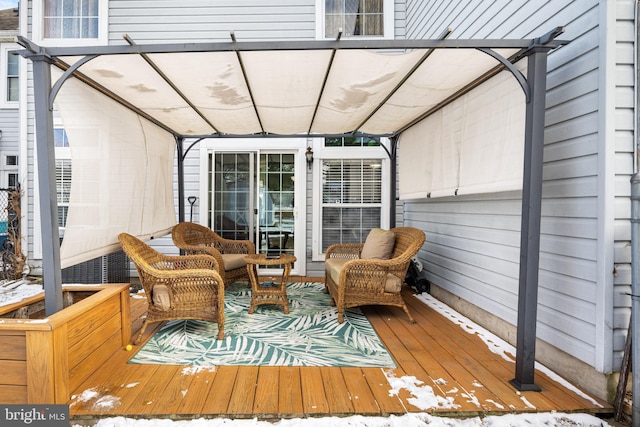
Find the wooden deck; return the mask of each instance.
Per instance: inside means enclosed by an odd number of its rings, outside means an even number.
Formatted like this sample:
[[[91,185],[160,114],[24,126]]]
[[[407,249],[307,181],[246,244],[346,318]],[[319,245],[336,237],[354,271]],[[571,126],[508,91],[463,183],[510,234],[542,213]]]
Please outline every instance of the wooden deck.
[[[560,411],[565,412],[581,412],[607,417],[613,413],[612,406],[596,398],[588,399],[540,373],[536,373],[536,384],[542,388],[542,392],[519,392],[508,383],[514,377],[514,364],[491,352],[478,336],[470,334],[411,295],[411,290],[405,289],[405,298],[417,322],[411,325],[402,311],[394,308],[373,307],[363,310],[399,366],[395,369],[341,367],[245,367],[223,366],[201,370],[183,366],[127,364],[137,347],[132,351],[120,350],[113,354],[107,363],[74,391],[70,402],[70,413],[75,422],[90,424],[97,418],[116,416],[184,419],[205,417],[277,419],[281,418],[360,415],[381,416],[411,412],[428,412],[436,415],[460,417],[507,413]],[[415,377],[422,387],[431,386],[436,396],[452,399],[457,407],[419,408],[411,404],[413,396],[405,387],[392,396],[388,378]],[[145,299],[132,297],[133,336],[139,330],[146,307]],[[154,333],[158,326],[148,328],[143,343]]]

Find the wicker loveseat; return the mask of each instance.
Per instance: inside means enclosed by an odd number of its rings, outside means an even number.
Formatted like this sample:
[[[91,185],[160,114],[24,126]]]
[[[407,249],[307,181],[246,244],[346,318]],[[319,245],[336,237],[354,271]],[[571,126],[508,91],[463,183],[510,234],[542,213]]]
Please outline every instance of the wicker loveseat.
[[[183,319],[194,319],[210,321],[218,324],[218,339],[224,339],[224,281],[215,269],[215,260],[209,255],[170,256],[162,254],[137,238],[126,233],[120,233],[119,240],[124,251],[135,265],[148,301],[148,314],[134,343],[138,344],[148,324],[160,321]]]
[[[325,278],[326,288],[332,297],[332,303],[337,307],[339,324],[344,321],[344,312],[346,308],[368,305],[390,305],[402,308],[412,323],[414,321],[400,293],[410,262],[425,242],[425,235],[423,231],[410,227],[399,227],[388,230],[374,229],[369,235],[366,242],[361,244],[336,244],[328,247],[325,258]]]
[[[207,254],[212,256],[216,259],[217,265],[217,269],[222,277],[226,287],[238,280],[249,280],[248,271],[243,257],[248,254],[255,254],[256,252],[254,243],[248,240],[232,240],[223,238],[209,228],[196,223],[188,222],[176,224],[172,230],[172,238],[175,245],[187,254]]]

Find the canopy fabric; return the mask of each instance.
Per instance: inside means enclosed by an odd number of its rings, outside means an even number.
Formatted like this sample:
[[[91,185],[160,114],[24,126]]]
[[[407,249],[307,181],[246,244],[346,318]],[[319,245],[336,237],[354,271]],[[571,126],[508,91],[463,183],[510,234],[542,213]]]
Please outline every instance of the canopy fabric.
[[[117,237],[119,233],[126,232],[145,240],[168,233],[176,221],[173,192],[175,140],[173,135],[124,107],[106,96],[71,78],[65,84],[57,96],[55,105],[62,119],[70,142],[72,162],[72,178],[68,213],[63,241],[60,249],[61,269],[121,249]]]
[[[93,55],[64,54],[54,56],[58,71],[54,74],[55,104],[61,116],[70,141],[72,160],[71,196],[64,238],[61,248],[61,266],[65,267],[118,250],[117,234],[125,231],[144,240],[167,233],[176,220],[173,193],[174,137],[273,135],[346,135],[355,133],[391,136],[412,125],[424,114],[477,79],[502,65],[495,58],[475,48],[438,49],[420,48],[406,50],[326,49],[244,50],[234,46],[234,50],[156,51]],[[451,179],[438,170],[448,162],[464,160],[458,155],[434,158],[430,168],[418,167],[417,172],[441,179]],[[403,148],[411,162],[424,148],[420,137],[410,137],[423,129],[418,127],[408,132],[407,140],[414,140],[419,146]],[[492,50],[506,59],[523,48],[505,47]],[[438,143],[441,150],[454,150],[444,135]],[[75,69],[66,80],[60,76],[71,67]],[[454,188],[459,188],[460,175],[456,175]],[[520,134],[516,146],[523,145]],[[405,181],[401,166],[401,183]]]
[[[499,70],[511,67],[510,61],[522,57],[541,40],[439,40],[394,41],[386,47],[384,42],[329,41],[278,43],[233,43],[174,45],[137,45],[128,39],[130,46],[54,47],[41,48],[21,39],[32,54],[46,53],[52,66],[65,74],[53,73],[52,96],[62,117],[72,148],[72,182],[70,206],[61,254],[63,267],[110,252],[117,248],[116,234],[125,231],[145,239],[166,233],[176,221],[173,193],[173,170],[174,138],[202,137],[301,136],[309,137],[363,135],[395,137],[404,134],[399,177],[401,196],[407,198],[520,186],[522,159],[514,170],[512,160],[522,155],[522,121],[524,76]],[[509,81],[508,88],[490,103],[467,92],[496,74]],[[481,165],[474,158],[497,159],[507,152],[508,175],[480,177],[485,168],[499,171],[505,169]],[[417,171],[422,179],[406,179],[405,170]],[[426,146],[421,135],[426,131],[435,136]],[[502,99],[511,99],[510,92],[518,93],[517,106]],[[465,114],[481,112],[480,120],[470,121]],[[511,129],[496,135],[496,128]]]
[[[496,59],[476,48],[453,49],[416,49],[406,53],[369,51],[364,49],[342,50],[321,49],[315,50],[182,52],[135,54],[101,55],[79,66],[77,71],[94,84],[113,93],[175,134],[184,136],[273,134],[278,135],[315,135],[361,133],[373,135],[392,135],[488,71],[500,65]],[[76,64],[82,56],[58,56],[58,65],[64,68]],[[519,51],[514,47],[493,50],[505,58]]]
[[[502,72],[468,92],[401,134],[399,164],[399,195],[401,199],[407,199],[517,190],[522,189],[525,121],[525,97],[510,73]],[[520,70],[526,73],[526,60],[518,64]]]

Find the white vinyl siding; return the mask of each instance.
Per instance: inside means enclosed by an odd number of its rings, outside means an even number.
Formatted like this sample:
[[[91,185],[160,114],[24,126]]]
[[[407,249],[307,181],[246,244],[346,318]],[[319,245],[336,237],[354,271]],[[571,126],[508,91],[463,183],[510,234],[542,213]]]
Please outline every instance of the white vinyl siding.
[[[255,40],[308,39],[315,39],[315,0],[280,0],[264,3],[247,0],[225,0],[213,2],[205,2],[194,0],[181,0],[157,2],[149,2],[122,0],[110,0],[109,5],[110,22],[109,27],[110,40],[116,43],[122,43],[122,34],[128,34],[135,42],[165,42],[169,43],[188,42],[201,42],[219,40],[229,41],[232,30],[239,41]]]
[[[629,179],[633,166],[633,20],[633,2],[619,2],[617,28],[606,30],[603,20],[612,12],[597,0],[545,2],[473,1],[468,3],[411,0],[407,2],[407,38],[434,37],[450,26],[454,30],[450,38],[513,38],[534,37],[561,25],[567,30],[559,38],[572,42],[551,53],[548,60],[547,105],[544,159],[538,318],[538,337],[603,372],[619,368],[629,316],[629,301],[620,295],[629,287]],[[512,324],[516,324],[519,265],[520,191],[467,197],[453,197],[437,200],[412,201],[404,203],[405,223],[426,230],[427,242],[420,254],[430,281]],[[607,55],[615,55],[615,69],[602,59]],[[606,70],[613,93],[603,84]],[[605,44],[612,37],[618,37],[618,43]]]

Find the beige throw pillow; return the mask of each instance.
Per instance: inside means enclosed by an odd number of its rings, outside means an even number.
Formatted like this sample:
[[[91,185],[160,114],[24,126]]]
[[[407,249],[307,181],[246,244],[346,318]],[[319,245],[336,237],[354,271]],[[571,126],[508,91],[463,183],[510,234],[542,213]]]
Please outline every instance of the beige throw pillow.
[[[364,244],[361,254],[361,259],[390,259],[392,255],[395,243],[395,235],[392,231],[379,228],[375,228],[370,231]]]

